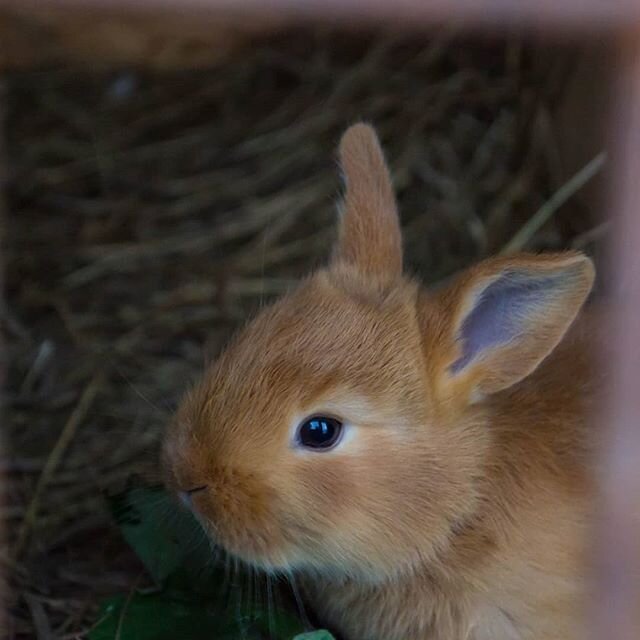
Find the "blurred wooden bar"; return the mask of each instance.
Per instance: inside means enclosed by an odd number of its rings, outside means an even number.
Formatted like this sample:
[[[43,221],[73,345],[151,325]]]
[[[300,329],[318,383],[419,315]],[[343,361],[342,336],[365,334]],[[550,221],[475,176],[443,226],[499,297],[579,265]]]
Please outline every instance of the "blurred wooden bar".
[[[87,65],[131,64],[159,68],[171,68],[211,64],[223,60],[227,54],[248,43],[255,36],[273,32],[285,24],[316,22],[352,27],[382,27],[388,29],[424,29],[445,23],[460,29],[492,31],[499,35],[505,29],[523,29],[531,32],[576,38],[588,34],[601,37],[603,33],[625,30],[640,22],[640,2],[636,0],[538,0],[531,2],[519,0],[169,0],[0,0],[0,69],[42,67],[69,60]]]
[[[3,0],[6,6],[21,7],[26,10],[44,6],[72,8],[146,9],[156,11],[180,6],[181,12],[200,11],[224,12],[230,15],[243,16],[248,20],[269,16],[310,19],[326,22],[376,22],[384,26],[404,24],[414,28],[440,22],[456,22],[466,25],[490,28],[508,25],[520,25],[528,28],[542,27],[547,31],[588,29],[601,32],[607,29],[624,29],[640,19],[640,4],[635,0],[538,0],[531,2],[514,0],[267,0],[144,0]]]
[[[610,254],[612,290],[610,294],[613,310],[608,338],[614,358],[610,364],[608,391],[603,412],[606,438],[601,460],[601,518],[598,531],[596,568],[597,586],[592,608],[594,639],[638,640],[640,636],[640,28],[622,37],[617,72],[614,106],[611,113],[612,163],[609,189],[610,217],[614,223]]]
[[[0,0],[0,70],[23,70],[49,67],[64,64],[93,69],[121,66],[137,66],[149,69],[167,70],[215,65],[222,62],[238,50],[252,42],[253,38],[270,34],[278,30],[283,24],[282,18],[263,19],[259,21],[242,20],[224,13],[209,14],[205,20],[198,14],[166,7],[161,11],[150,11],[132,7],[112,10],[107,2],[100,7],[86,6],[80,3],[66,6],[57,1],[33,4]]]

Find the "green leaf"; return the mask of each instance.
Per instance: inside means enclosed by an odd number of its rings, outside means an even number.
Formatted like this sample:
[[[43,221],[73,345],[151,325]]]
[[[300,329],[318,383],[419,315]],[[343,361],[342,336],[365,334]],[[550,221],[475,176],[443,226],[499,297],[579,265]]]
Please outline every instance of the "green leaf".
[[[334,640],[332,634],[325,630],[318,630],[311,632],[303,633],[295,636],[292,640]]]
[[[289,640],[301,631],[301,624],[296,618],[285,612],[279,611],[268,612],[257,609],[246,611],[230,605],[225,600],[207,601],[193,594],[168,590],[151,594],[134,593],[130,596],[118,596],[105,602],[98,617],[99,622],[89,634],[89,640],[174,640],[221,640],[241,638],[245,640],[263,640],[266,636],[275,640]]]
[[[235,571],[232,579],[224,569],[213,562],[214,555],[204,531],[192,514],[178,506],[162,488],[138,486],[110,498],[113,513],[124,537],[143,563],[160,588],[152,593],[133,592],[129,596],[121,595],[106,601],[103,605],[96,625],[89,635],[89,640],[225,640],[241,638],[245,640],[290,640],[303,631],[303,624],[289,609],[256,606],[255,602],[263,602],[267,587],[261,579]],[[245,605],[252,603],[251,610]]]
[[[194,516],[187,510],[179,507],[171,497],[160,487],[136,487],[110,498],[111,509],[124,537],[143,563],[150,574],[157,582],[161,582],[180,568],[188,569],[199,577],[212,565],[212,553],[206,534]]]
[[[136,594],[132,597],[118,596],[105,602],[100,613],[99,622],[89,634],[89,640],[177,640],[203,640],[212,638],[229,639],[236,637],[236,629],[231,627],[222,619],[213,614],[202,602],[168,597],[162,594],[144,595]]]

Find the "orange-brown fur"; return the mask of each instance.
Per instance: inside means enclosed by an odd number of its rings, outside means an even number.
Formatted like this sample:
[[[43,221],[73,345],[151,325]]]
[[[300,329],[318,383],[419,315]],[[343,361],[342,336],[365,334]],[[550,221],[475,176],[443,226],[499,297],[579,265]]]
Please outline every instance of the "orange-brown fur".
[[[195,511],[215,541],[243,560],[272,572],[284,571],[299,577],[318,616],[349,640],[498,640],[503,639],[567,640],[580,638],[580,609],[586,582],[582,557],[590,512],[589,451],[586,418],[592,393],[589,335],[580,322],[562,339],[592,286],[593,270],[589,261],[578,253],[491,259],[465,273],[443,291],[430,293],[402,274],[401,241],[393,194],[382,154],[372,129],[358,124],[344,134],[340,154],[347,187],[338,246],[329,267],[306,279],[296,290],[259,314],[235,339],[184,400],[167,433],[164,455],[170,485],[180,490],[207,486],[192,497]],[[531,319],[523,338],[495,349],[454,376],[451,367],[461,352],[457,332],[479,289],[508,268],[526,272],[558,274],[561,295]],[[300,451],[292,442],[292,426],[304,417],[317,412],[336,415],[354,425],[351,440],[329,452]]]

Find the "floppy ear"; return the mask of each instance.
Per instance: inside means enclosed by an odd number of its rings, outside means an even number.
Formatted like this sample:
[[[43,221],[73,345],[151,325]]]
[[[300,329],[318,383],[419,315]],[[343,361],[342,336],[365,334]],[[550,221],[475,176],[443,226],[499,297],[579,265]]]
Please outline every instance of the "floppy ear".
[[[398,278],[402,273],[402,239],[394,193],[389,173],[379,141],[373,128],[361,123],[352,126],[344,133],[339,146],[339,159],[346,187],[339,228],[338,244],[333,259],[333,265],[348,265],[354,267],[363,276],[370,278],[384,286]]]
[[[438,344],[432,344],[441,357],[435,359],[441,384],[451,393],[463,392],[471,398],[496,392],[512,386],[533,372],[541,362],[557,346],[579,311],[591,289],[594,277],[594,266],[588,258],[578,252],[537,256],[529,255],[488,260],[469,270],[443,296],[444,317],[440,321],[446,329]]]

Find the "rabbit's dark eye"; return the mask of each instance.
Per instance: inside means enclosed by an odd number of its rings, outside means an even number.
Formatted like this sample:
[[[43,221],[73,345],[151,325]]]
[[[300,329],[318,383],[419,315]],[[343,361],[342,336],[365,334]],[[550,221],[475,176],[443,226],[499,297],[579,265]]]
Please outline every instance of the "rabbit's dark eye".
[[[336,445],[342,432],[343,424],[338,420],[334,418],[323,416],[315,416],[305,420],[299,427],[297,437],[299,444],[307,448],[318,449],[329,449]]]

